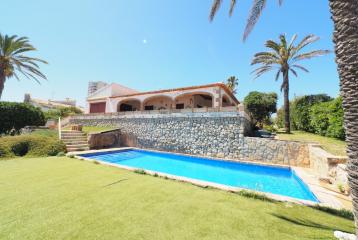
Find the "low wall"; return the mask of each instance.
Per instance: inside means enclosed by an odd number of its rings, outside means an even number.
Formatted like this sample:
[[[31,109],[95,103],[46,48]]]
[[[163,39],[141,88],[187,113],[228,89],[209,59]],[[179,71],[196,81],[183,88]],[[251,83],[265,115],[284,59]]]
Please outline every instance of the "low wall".
[[[96,133],[89,134],[88,138],[88,142],[90,149],[99,149],[116,147],[120,147],[121,143],[121,133],[119,129],[108,131],[107,131]]]
[[[257,161],[269,163],[280,164],[294,166],[306,167],[310,167],[310,161],[308,144],[300,142],[286,141],[269,139],[259,138],[245,137],[239,145],[238,152],[240,152],[240,158],[249,161]]]
[[[347,161],[347,157],[335,156],[327,152],[318,145],[316,144],[310,144],[309,146],[310,160],[310,167],[317,173],[319,177],[324,178],[332,177],[334,178],[336,174],[336,169],[338,164],[346,163]]]
[[[250,131],[250,122],[246,115],[236,111],[237,112],[217,112],[187,113],[155,114],[132,114],[126,115],[120,114],[82,115],[71,117],[70,124],[79,124],[93,126],[114,126],[120,128],[121,132],[121,142],[123,146],[128,146],[199,155],[249,161],[258,161],[268,163],[298,166],[309,166],[308,149],[306,144],[257,138],[245,137]]]

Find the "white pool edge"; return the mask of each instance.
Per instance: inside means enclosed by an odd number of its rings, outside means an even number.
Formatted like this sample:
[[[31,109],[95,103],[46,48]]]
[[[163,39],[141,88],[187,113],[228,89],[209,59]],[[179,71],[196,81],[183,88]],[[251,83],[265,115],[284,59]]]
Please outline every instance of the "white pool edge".
[[[342,204],[337,199],[332,192],[327,190],[319,185],[318,179],[315,178],[307,173],[303,168],[283,165],[275,164],[270,164],[236,160],[232,159],[224,159],[204,156],[176,153],[145,149],[130,147],[125,147],[121,148],[115,148],[96,150],[92,150],[76,152],[71,152],[67,153],[67,156],[74,156],[75,158],[91,162],[97,162],[104,165],[115,167],[131,171],[142,170],[149,175],[155,175],[179,181],[187,182],[202,187],[212,187],[214,188],[232,192],[239,192],[243,190],[264,195],[275,200],[283,202],[288,202],[310,206],[322,206],[331,207],[337,209],[342,209]],[[110,152],[124,151],[127,150],[142,150],[151,152],[166,153],[185,156],[204,158],[221,161],[241,163],[266,166],[287,168],[291,168],[294,172],[315,196],[319,202],[316,202],[289,197],[276,194],[238,187],[231,187],[226,185],[184,177],[138,168],[130,167],[116,163],[110,163],[103,161],[85,157],[79,156],[84,154]]]

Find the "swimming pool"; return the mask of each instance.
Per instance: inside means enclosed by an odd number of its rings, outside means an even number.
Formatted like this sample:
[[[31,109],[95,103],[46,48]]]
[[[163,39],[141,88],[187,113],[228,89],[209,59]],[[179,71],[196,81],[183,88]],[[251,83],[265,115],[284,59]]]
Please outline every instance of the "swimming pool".
[[[318,202],[316,197],[295,173],[291,168],[267,166],[245,163],[224,161],[183,155],[134,149],[106,152],[82,154],[80,156],[105,162],[117,165],[146,170],[204,181],[224,185],[231,187],[237,187],[286,196],[298,199]]]

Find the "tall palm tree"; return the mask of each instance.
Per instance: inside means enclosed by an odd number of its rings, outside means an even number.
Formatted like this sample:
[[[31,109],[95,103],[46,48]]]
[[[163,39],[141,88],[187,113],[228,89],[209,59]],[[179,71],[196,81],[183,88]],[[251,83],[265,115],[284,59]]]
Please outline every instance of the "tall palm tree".
[[[358,59],[358,32],[357,28],[358,24],[358,0],[329,0],[330,8],[334,25],[334,32],[333,40],[335,44],[336,61],[338,66],[338,71],[340,79],[341,94],[343,98],[343,104],[346,134],[348,162],[348,174],[350,187],[351,189],[356,226],[356,233],[358,237],[358,146]],[[243,37],[245,40],[257,22],[266,4],[267,0],[253,0],[253,6],[251,10]],[[213,19],[223,0],[214,0],[209,18]],[[236,0],[231,0],[231,5],[229,13],[231,15],[236,4]],[[278,0],[279,4],[282,4],[283,0]]]
[[[238,78],[235,76],[230,76],[227,80],[226,85],[231,91],[234,94],[236,94],[237,90],[238,82]]]
[[[298,62],[304,60],[330,53],[328,50],[317,50],[304,53],[301,53],[301,50],[308,45],[319,40],[319,38],[313,35],[309,35],[303,38],[299,44],[295,45],[296,35],[293,36],[290,42],[287,41],[285,35],[279,35],[279,43],[272,40],[268,40],[265,45],[270,51],[266,52],[260,52],[254,55],[251,65],[261,64],[262,65],[253,71],[257,78],[266,73],[272,71],[276,71],[276,82],[282,74],[283,82],[282,80],[281,89],[284,93],[284,101],[285,129],[286,133],[290,133],[290,120],[289,97],[289,74],[291,73],[297,77],[298,76],[296,70],[301,70],[305,72],[309,72],[306,68],[298,64]]]
[[[46,79],[46,76],[39,71],[39,67],[38,62],[47,64],[47,62],[43,60],[36,58],[30,57],[23,55],[24,53],[37,50],[29,43],[28,37],[19,37],[15,35],[11,36],[5,35],[4,37],[0,32],[0,100],[4,87],[5,81],[9,78],[14,77],[19,81],[18,73],[23,74],[26,78],[35,80],[39,83],[39,78]]]

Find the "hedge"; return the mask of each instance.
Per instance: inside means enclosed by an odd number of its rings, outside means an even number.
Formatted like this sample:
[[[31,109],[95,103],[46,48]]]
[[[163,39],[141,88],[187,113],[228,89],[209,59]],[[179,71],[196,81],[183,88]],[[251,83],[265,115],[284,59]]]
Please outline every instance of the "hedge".
[[[310,114],[311,118],[310,124],[313,129],[313,132],[324,136],[337,138],[340,139],[345,139],[345,134],[343,122],[344,120],[344,116],[342,104],[342,98],[338,96],[338,98],[332,101],[313,105],[310,110]]]
[[[19,156],[40,157],[50,156],[54,156],[61,152],[65,152],[66,148],[64,143],[56,138],[50,137],[41,136],[25,135],[21,135],[19,136],[9,136],[0,138],[0,158],[10,158]]]
[[[317,134],[324,136],[337,138],[345,140],[345,134],[343,122],[343,114],[342,99],[341,97],[328,101],[327,100],[332,99],[325,95],[311,95],[297,98],[291,102],[290,106],[291,122],[291,130],[300,130]],[[278,127],[282,128],[284,126],[283,111],[282,107],[277,114],[276,123]]]
[[[291,120],[292,124],[291,124],[293,129],[311,132],[315,131],[314,130],[310,124],[311,118],[310,110],[312,106],[319,103],[332,101],[333,99],[329,96],[325,94],[317,94],[315,95],[308,95],[300,97],[295,98],[292,102],[290,108],[291,106]]]
[[[41,109],[25,103],[5,102],[0,102],[0,134],[8,134],[13,128],[17,132],[22,128],[26,126],[43,126],[45,123],[45,119],[44,114]]]

